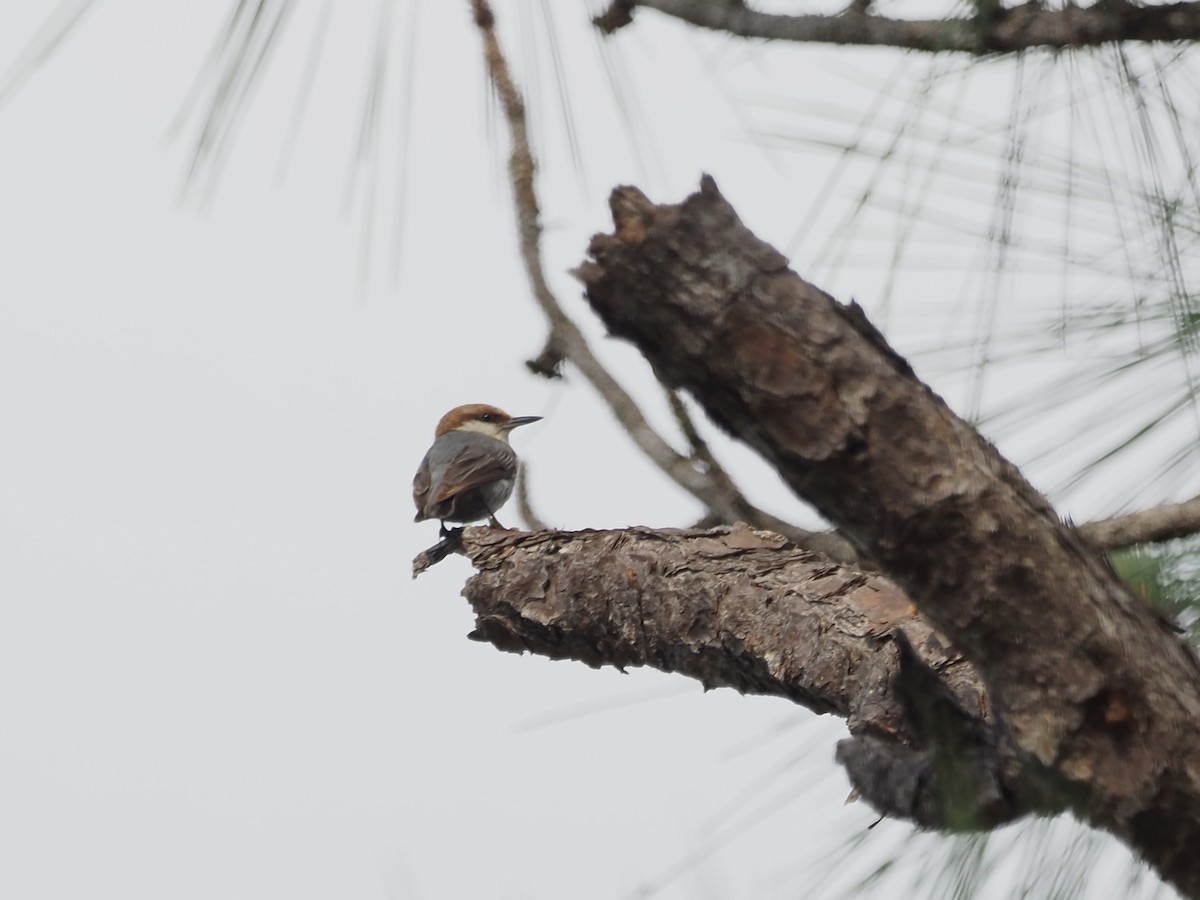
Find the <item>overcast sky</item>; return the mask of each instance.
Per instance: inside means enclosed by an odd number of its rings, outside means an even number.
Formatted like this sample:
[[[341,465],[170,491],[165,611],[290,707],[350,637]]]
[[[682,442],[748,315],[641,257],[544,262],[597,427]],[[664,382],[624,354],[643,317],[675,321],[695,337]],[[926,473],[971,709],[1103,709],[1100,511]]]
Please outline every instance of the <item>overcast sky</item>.
[[[831,756],[844,727],[775,699],[746,698],[650,672],[617,673],[505,654],[465,639],[473,619],[459,592],[470,566],[452,558],[413,583],[411,557],[436,539],[436,524],[412,524],[411,477],[442,411],[477,400],[546,420],[516,434],[540,516],[564,528],[688,524],[701,510],[645,464],[577,376],[555,385],[529,376],[522,365],[545,338],[516,256],[497,120],[489,115],[477,43],[463,3],[422,3],[417,60],[407,68],[408,4],[397,3],[377,162],[352,167],[376,18],[374,4],[336,9],[301,126],[289,144],[298,87],[321,3],[300,4],[218,174],[182,190],[204,100],[173,127],[225,13],[224,4],[98,3],[57,55],[0,108],[0,892],[10,898],[620,898],[648,890],[661,899],[804,897],[818,874],[859,877],[896,852],[918,853],[904,824],[880,824],[863,804],[842,805],[849,788]],[[894,70],[895,55],[812,52],[792,66],[646,18],[621,38],[619,67],[637,99],[641,142],[630,141],[577,5],[556,6],[583,159],[572,166],[543,32],[498,4],[521,77],[534,80],[550,275],[566,304],[664,429],[669,421],[634,350],[602,339],[567,272],[606,220],[605,195],[615,183],[638,182],[661,199],[680,199],[707,170],[758,234],[784,247],[835,158],[794,156],[752,141],[723,87],[749,75],[830,79],[822,99],[857,103]],[[815,522],[745,450],[723,448],[757,501],[807,524]],[[27,2],[0,11],[0,70],[23,51],[46,15],[46,4]],[[879,297],[883,272],[846,266],[824,284],[844,299]],[[1116,844],[1106,855],[1115,873],[1129,866]]]

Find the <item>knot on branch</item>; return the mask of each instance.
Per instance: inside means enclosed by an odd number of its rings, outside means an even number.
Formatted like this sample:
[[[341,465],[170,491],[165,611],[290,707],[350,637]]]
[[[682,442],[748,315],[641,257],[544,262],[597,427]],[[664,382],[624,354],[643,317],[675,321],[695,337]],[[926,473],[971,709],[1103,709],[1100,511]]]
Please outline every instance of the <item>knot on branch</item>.
[[[528,370],[534,374],[551,379],[562,379],[562,365],[565,360],[566,354],[561,342],[551,335],[537,356],[524,362]]]

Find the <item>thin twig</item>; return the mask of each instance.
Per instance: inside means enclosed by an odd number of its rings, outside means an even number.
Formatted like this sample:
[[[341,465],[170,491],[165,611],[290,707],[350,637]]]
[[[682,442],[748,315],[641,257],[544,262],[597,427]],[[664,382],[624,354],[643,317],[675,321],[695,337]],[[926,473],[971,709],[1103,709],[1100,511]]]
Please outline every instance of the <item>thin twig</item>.
[[[754,506],[741,492],[727,471],[714,456],[708,444],[699,433],[694,421],[676,390],[660,380],[673,413],[692,450],[691,457],[693,465],[699,465],[712,481],[715,489],[728,495],[737,513],[731,518],[711,514],[700,521],[711,524],[695,526],[700,527],[744,521],[783,535],[799,546],[819,552],[841,563],[866,565],[857,552],[845,538],[833,531],[812,531],[801,529]]]
[[[710,469],[723,469],[712,454],[711,449],[698,431],[693,420],[677,390],[658,379],[677,423],[688,442],[691,449],[691,458],[695,461]]]
[[[516,496],[519,512],[526,525],[531,531],[545,531],[548,527],[544,521],[538,516],[531,503],[528,487],[529,468],[527,463],[521,461],[516,484]]]
[[[528,136],[524,102],[513,79],[496,35],[494,14],[487,0],[471,0],[474,18],[483,39],[485,63],[508,126],[511,143],[509,171],[517,214],[520,252],[536,300],[551,327],[547,346],[530,367],[543,374],[555,374],[562,359],[572,362],[597,391],[636,445],[670,478],[727,523],[743,520],[757,527],[774,530],[801,546],[834,555],[841,560],[853,560],[854,553],[847,543],[835,535],[802,530],[752,505],[713,459],[709,471],[701,471],[688,456],[679,453],[653,429],[634,400],[596,358],[579,328],[565,313],[548,285],[541,256],[540,208],[534,182],[536,166]]]
[[[954,51],[978,54],[1016,51],[1038,47],[1056,49],[1090,46],[1119,41],[1161,42],[1194,41],[1200,38],[1200,1],[1141,6],[1121,0],[1110,0],[1083,7],[1071,4],[1051,9],[1034,2],[1004,7],[991,3],[978,5],[987,11],[977,16],[922,20],[895,19],[859,12],[853,4],[839,15],[792,15],[768,13],[750,9],[740,0],[615,0],[592,21],[607,34],[631,23],[636,7],[649,8],[696,26],[742,37],[841,45],[886,46],[932,52]]]

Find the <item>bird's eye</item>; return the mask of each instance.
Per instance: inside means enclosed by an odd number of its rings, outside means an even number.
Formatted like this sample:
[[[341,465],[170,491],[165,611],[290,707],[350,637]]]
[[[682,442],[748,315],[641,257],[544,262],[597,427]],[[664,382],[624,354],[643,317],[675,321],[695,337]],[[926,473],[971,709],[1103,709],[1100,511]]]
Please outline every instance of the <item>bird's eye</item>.
[[[481,416],[481,420],[485,422],[490,422],[494,420],[493,414],[489,413],[485,413]]]

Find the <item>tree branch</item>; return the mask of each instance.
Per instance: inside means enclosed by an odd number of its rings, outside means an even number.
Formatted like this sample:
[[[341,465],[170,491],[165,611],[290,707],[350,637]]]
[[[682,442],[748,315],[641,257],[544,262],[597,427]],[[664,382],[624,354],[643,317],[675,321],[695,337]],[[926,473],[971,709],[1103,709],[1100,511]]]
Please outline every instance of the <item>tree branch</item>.
[[[760,451],[787,481],[913,598],[926,618],[978,667],[1003,725],[1027,759],[1050,769],[1080,815],[1120,836],[1186,894],[1200,892],[1200,663],[1146,604],[1131,594],[1102,558],[997,451],[920,382],[855,304],[844,307],[788,269],[785,258],[748,231],[708,177],[699,192],[677,206],[656,206],[634,188],[618,188],[612,198],[615,233],[593,237],[590,259],[578,271],[593,307],[614,334],[633,341],[670,385],[689,390],[716,423]]]
[[[1079,525],[1079,530],[1082,535],[1103,550],[1117,550],[1138,544],[1161,542],[1200,533],[1200,496],[1181,503],[1162,505],[1145,510]]]
[[[1151,42],[1194,41],[1200,38],[1200,2],[1140,6],[1119,0],[1107,0],[1085,7],[1070,5],[1060,9],[1047,9],[1035,2],[1005,7],[986,4],[987,14],[978,17],[923,20],[892,19],[858,12],[853,6],[841,15],[784,15],[754,11],[738,0],[616,0],[592,21],[607,34],[630,23],[636,7],[648,8],[703,28],[751,38],[844,45],[887,46],[933,52],[957,51],[976,54],[1017,51],[1039,47],[1059,49],[1128,41]]]
[[[877,808],[931,828],[990,827],[1034,810],[1050,810],[1050,796],[991,718],[989,701],[975,670],[923,619],[903,592],[884,578],[847,569],[791,545],[776,534],[739,525],[706,531],[633,529],[610,531],[520,533],[469,527],[463,537],[465,551],[478,571],[463,589],[477,616],[473,637],[512,652],[530,651],[556,659],[575,659],[592,666],[648,666],[693,677],[706,686],[784,697],[815,711],[845,717],[852,737],[839,743],[838,754],[857,789]]]
[[[530,530],[537,531],[547,530],[547,526],[534,509],[530,498],[529,487],[529,464],[523,461],[519,463],[519,470],[516,485],[516,496],[519,512],[526,525]]]

